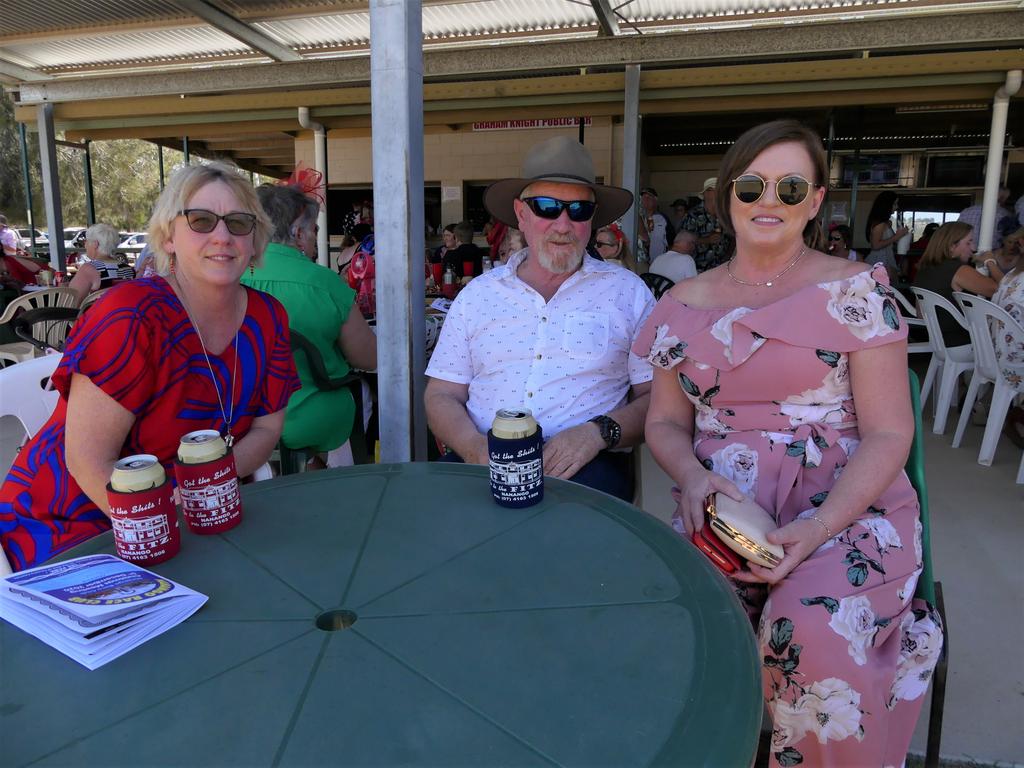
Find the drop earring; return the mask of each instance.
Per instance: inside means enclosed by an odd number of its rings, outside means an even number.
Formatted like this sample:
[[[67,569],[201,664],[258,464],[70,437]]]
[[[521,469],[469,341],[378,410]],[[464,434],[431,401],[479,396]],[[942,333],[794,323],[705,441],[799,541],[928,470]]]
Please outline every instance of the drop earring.
[[[176,271],[176,258],[173,252],[170,256],[170,271],[171,275],[175,275]]]
[[[252,258],[249,265],[250,277],[254,276],[254,258]]]

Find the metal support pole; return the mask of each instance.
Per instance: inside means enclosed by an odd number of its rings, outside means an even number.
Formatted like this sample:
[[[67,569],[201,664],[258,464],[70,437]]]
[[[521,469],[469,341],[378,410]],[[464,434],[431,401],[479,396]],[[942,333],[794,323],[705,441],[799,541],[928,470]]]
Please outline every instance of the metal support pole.
[[[849,225],[852,233],[855,233],[857,195],[859,184],[860,158],[860,153],[863,130],[863,108],[859,107],[857,112],[857,116],[855,132],[855,142],[853,160],[853,167],[854,169],[851,187],[850,210]],[[870,241],[867,246],[870,251]]]
[[[158,144],[157,147],[157,151],[159,183],[159,188],[162,193],[165,186],[165,172],[164,167],[163,146]]]
[[[34,255],[35,244],[35,224],[33,206],[33,199],[31,185],[30,163],[26,127],[24,123],[19,123],[19,130],[23,170],[27,216],[27,223],[29,228],[31,251]]]
[[[186,165],[190,165],[189,137],[184,135],[182,142],[183,147],[184,163]]]
[[[87,138],[84,142],[83,163],[84,178],[85,184],[85,199],[86,207],[87,225],[91,226],[96,223],[93,183],[91,167],[91,161],[90,142]]]
[[[827,155],[826,164],[826,178],[822,180],[825,186],[826,194],[819,212],[818,218],[824,229],[827,237],[828,231],[828,226],[830,222],[825,220],[826,216],[831,220],[831,211],[827,210],[829,203],[828,198],[830,190],[830,178],[833,159],[835,132],[835,109],[830,109],[828,116],[828,120],[826,146]],[[848,245],[852,248],[852,242]]]
[[[1021,88],[1022,70],[1014,70],[1007,73],[1005,84],[995,94],[993,103],[988,154],[982,206],[980,233],[976,233],[978,253],[982,253],[991,250],[999,205],[998,197],[1003,161],[1003,154],[1009,99]]]
[[[41,172],[47,222],[49,234],[49,248],[50,264],[56,271],[65,272],[66,264],[63,236],[63,223],[53,117],[53,102],[46,102],[37,106],[37,124],[39,132]]]
[[[578,133],[578,139],[579,143],[584,144],[585,142],[585,117],[581,116],[577,119],[579,120]]]
[[[639,167],[639,158],[641,119],[639,113],[640,65],[626,65],[625,70],[624,139],[622,185],[634,194],[634,203],[622,218],[622,228],[626,242],[630,244],[631,252],[636,254],[637,250]]]
[[[426,423],[423,399],[425,359],[424,297],[424,214],[422,10],[420,0],[370,0],[372,157],[375,222],[376,294],[378,344],[378,390],[380,414],[381,459],[384,463],[426,459]]]

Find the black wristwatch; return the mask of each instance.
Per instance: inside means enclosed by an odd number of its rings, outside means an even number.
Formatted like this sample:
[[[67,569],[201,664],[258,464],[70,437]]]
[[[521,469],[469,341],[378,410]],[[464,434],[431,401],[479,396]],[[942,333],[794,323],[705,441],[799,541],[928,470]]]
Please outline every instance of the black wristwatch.
[[[598,425],[602,439],[604,440],[607,449],[611,449],[616,447],[621,439],[621,427],[615,420],[606,415],[601,415],[588,420]]]

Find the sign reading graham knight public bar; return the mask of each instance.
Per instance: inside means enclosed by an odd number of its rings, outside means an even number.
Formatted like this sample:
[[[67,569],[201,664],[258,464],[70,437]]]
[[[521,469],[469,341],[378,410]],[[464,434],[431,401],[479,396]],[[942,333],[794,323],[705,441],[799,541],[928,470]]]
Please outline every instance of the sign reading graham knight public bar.
[[[554,128],[575,127],[579,125],[581,118],[577,117],[563,117],[557,118],[520,119],[508,120],[481,121],[473,123],[473,131],[479,131],[510,130],[525,129]],[[592,126],[592,119],[584,116],[583,121],[585,126]]]

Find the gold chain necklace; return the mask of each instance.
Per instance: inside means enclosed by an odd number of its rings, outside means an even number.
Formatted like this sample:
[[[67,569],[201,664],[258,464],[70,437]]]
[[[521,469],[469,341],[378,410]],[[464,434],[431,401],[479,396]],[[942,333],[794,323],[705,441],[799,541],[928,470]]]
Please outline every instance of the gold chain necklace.
[[[226,410],[224,404],[213,368],[201,333],[185,300],[183,287],[178,283],[181,303],[192,326],[200,342],[204,357],[211,376],[211,382],[214,387],[222,417],[224,421],[224,431],[222,435],[228,448],[233,447],[234,439],[231,430],[234,408],[234,392],[237,369],[238,347],[238,341],[240,330],[236,330],[233,346],[234,356],[230,389],[228,395],[231,410]]]
[[[732,271],[732,263],[735,258],[734,255],[727,263],[727,272],[730,278],[735,282],[744,286],[759,287],[770,287],[796,265],[805,254],[807,250],[805,245],[798,254],[783,270],[767,281],[763,282],[749,282],[736,277]]]

